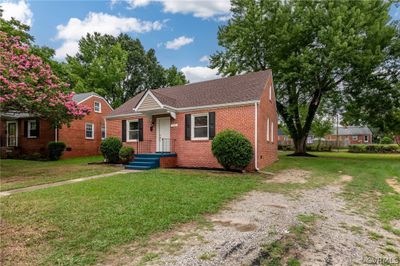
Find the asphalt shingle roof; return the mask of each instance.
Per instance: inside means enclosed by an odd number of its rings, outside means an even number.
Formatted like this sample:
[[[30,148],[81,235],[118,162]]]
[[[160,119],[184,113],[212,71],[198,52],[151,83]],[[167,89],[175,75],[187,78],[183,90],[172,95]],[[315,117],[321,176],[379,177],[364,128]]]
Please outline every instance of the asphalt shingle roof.
[[[158,99],[163,104],[176,108],[194,107],[221,104],[259,100],[266,85],[267,80],[272,74],[271,70],[265,70],[246,74],[223,78],[201,82],[164,88],[150,90]],[[134,109],[141,99],[145,92],[141,92],[113,111],[110,116],[129,114],[133,113]]]
[[[97,96],[101,97],[101,96],[94,92],[89,92],[85,93],[79,93],[74,95],[72,99],[77,102],[79,103],[80,102],[92,96]]]
[[[338,134],[341,135],[367,135],[372,134],[371,130],[367,127],[355,126],[348,126],[346,127],[339,127]],[[333,132],[334,135],[336,135],[336,127]]]

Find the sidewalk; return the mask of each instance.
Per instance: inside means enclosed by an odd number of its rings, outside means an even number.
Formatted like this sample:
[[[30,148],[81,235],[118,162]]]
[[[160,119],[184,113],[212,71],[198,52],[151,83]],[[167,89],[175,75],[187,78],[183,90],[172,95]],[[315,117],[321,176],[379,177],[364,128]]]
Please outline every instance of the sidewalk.
[[[0,197],[8,196],[13,194],[33,191],[46,188],[52,187],[63,186],[61,185],[71,184],[75,183],[103,177],[107,177],[120,174],[124,174],[138,172],[142,172],[139,170],[122,170],[120,171],[111,173],[103,174],[87,177],[74,179],[63,181],[38,185],[23,188],[0,192]]]

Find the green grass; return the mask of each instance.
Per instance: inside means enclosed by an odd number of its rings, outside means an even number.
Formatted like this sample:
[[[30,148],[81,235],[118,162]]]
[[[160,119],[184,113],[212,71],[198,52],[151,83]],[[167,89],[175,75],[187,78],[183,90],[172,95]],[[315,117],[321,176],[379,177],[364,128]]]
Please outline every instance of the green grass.
[[[280,161],[265,170],[269,171],[276,172],[286,169],[301,169],[311,171],[312,175],[306,184],[284,184],[269,184],[262,189],[273,191],[286,192],[295,189],[303,188],[307,189],[322,186],[339,180],[341,175],[349,175],[354,178],[345,185],[343,195],[350,203],[354,207],[359,211],[375,215],[384,224],[384,228],[397,234],[400,235],[400,230],[393,228],[390,224],[391,220],[400,220],[400,194],[396,193],[393,188],[386,183],[385,179],[396,177],[400,183],[400,154],[358,154],[342,152],[325,152],[311,153],[319,156],[315,158],[293,157],[288,157],[286,152],[280,152]]]
[[[112,172],[120,170],[120,167],[100,165],[88,165],[89,162],[100,162],[104,159],[100,156],[92,156],[90,157],[83,157],[54,161],[41,161],[19,160],[13,160],[9,159],[5,160],[0,160],[0,191],[15,189],[36,185],[55,182],[77,178]]]
[[[33,264],[42,263],[46,264],[79,265],[94,264],[100,256],[114,247],[127,243],[144,240],[154,233],[170,229],[176,224],[199,219],[206,213],[214,213],[226,202],[243,193],[256,188],[258,182],[257,177],[250,175],[227,174],[221,173],[215,174],[204,171],[151,170],[144,172],[120,175],[26,193],[17,194],[1,199],[1,213],[2,221],[7,227],[3,232],[1,247],[10,264],[20,263]],[[8,247],[22,243],[27,252],[23,249],[18,253],[7,254]]]

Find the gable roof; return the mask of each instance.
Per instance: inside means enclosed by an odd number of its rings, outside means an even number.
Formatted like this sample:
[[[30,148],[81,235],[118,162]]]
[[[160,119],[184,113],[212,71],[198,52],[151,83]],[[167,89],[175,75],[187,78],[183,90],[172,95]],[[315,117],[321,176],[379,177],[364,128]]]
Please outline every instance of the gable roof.
[[[372,132],[368,127],[356,126],[348,126],[346,127],[340,127],[339,126],[338,135],[367,135],[372,134]],[[336,129],[335,127],[332,134],[335,135],[336,135]]]
[[[164,105],[176,109],[197,107],[213,105],[217,105],[238,103],[255,101],[259,101],[268,80],[272,74],[270,70],[256,72],[223,78],[184,85],[150,90],[153,95]],[[121,106],[113,111],[109,116],[116,116],[134,113],[134,110],[147,91],[145,91],[136,95]]]
[[[101,96],[94,92],[89,92],[85,93],[81,93],[75,94],[74,95],[72,99],[77,102],[79,103],[93,96],[97,96],[102,98]]]

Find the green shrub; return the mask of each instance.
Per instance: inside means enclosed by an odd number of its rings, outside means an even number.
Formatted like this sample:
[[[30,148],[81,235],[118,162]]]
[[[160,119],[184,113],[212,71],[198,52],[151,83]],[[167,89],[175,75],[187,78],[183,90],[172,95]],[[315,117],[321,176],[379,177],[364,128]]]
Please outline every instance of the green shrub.
[[[331,152],[333,147],[333,145],[331,144],[325,144],[321,143],[320,145],[316,144],[307,145],[306,147],[307,151],[312,151],[327,152]]]
[[[400,152],[400,148],[398,145],[394,144],[366,144],[368,145],[362,144],[357,144],[355,145],[350,145],[349,148],[349,152],[356,153],[395,153]]]
[[[48,145],[48,156],[50,160],[55,161],[59,159],[62,155],[66,147],[65,143],[61,142],[49,142]]]
[[[393,144],[393,140],[389,137],[386,136],[384,137],[380,140],[380,144]]]
[[[124,146],[120,149],[119,153],[119,157],[120,159],[123,163],[127,163],[131,161],[133,161],[132,160],[134,156],[134,148],[128,146]]]
[[[253,148],[251,143],[245,136],[238,132],[233,130],[224,130],[216,135],[212,142],[212,154],[216,157],[218,161],[225,169],[230,170],[241,170],[245,168],[250,162],[253,157]]]
[[[100,150],[107,162],[112,163],[118,163],[119,161],[119,152],[122,146],[122,143],[120,139],[115,137],[108,137],[102,141],[100,146]]]

